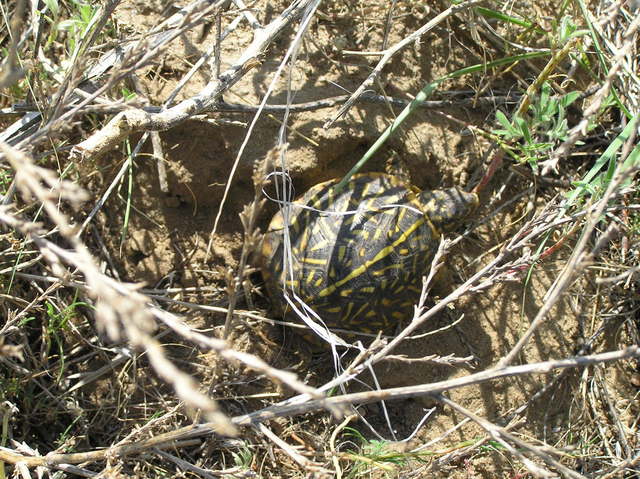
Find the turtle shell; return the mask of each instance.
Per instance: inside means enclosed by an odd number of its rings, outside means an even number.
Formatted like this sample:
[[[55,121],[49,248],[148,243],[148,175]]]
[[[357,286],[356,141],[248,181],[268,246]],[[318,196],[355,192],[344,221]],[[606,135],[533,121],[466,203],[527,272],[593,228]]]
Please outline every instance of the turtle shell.
[[[367,332],[388,331],[404,319],[411,319],[422,288],[422,277],[427,275],[438,245],[440,232],[429,217],[429,211],[442,213],[439,202],[425,201],[420,190],[398,177],[380,173],[366,173],[353,176],[345,186],[338,188],[339,178],[315,185],[296,201],[288,204],[274,216],[265,235],[262,248],[262,269],[269,294],[279,311],[285,311],[284,291],[292,298],[297,297],[314,310],[327,325]],[[290,254],[284,255],[286,234],[290,242]],[[284,269],[284,257],[289,258]]]

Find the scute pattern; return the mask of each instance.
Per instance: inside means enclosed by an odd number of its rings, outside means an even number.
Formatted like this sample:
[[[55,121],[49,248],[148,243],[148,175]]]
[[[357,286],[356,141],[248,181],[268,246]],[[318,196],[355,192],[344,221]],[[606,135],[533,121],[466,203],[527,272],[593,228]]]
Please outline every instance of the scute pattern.
[[[387,331],[401,320],[411,318],[422,287],[421,277],[426,275],[436,250],[439,233],[425,212],[418,189],[391,175],[367,173],[354,176],[345,187],[337,190],[338,179],[316,185],[290,206],[288,222],[292,256],[292,270],[284,277],[282,265],[285,229],[282,213],[278,213],[272,221],[263,243],[264,275],[272,298],[282,298],[282,285],[305,301],[328,325],[368,332]]]

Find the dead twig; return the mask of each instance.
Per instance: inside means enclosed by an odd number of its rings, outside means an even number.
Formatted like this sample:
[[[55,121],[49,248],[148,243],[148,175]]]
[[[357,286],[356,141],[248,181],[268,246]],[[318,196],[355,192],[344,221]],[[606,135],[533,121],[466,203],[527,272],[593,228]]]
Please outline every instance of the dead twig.
[[[18,81],[23,76],[23,72],[18,63],[18,45],[19,41],[18,37],[22,26],[26,0],[18,0],[15,4],[12,18],[9,24],[9,43],[6,56],[0,67],[0,90],[2,90]]]
[[[579,139],[586,135],[589,123],[595,114],[599,111],[602,104],[606,99],[614,81],[618,78],[618,74],[624,63],[626,57],[633,49],[637,39],[636,34],[640,26],[640,16],[636,16],[627,29],[624,35],[624,43],[616,55],[609,71],[602,85],[596,94],[592,102],[584,112],[579,123],[569,130],[566,140],[551,154],[550,158],[541,164],[543,177],[551,172],[557,170],[557,164],[561,157],[566,156]]]
[[[640,347],[632,346],[622,350],[590,355],[484,371],[459,378],[427,384],[340,395],[320,400],[274,405],[252,413],[232,418],[233,424],[237,426],[255,425],[279,417],[289,417],[323,409],[328,406],[339,407],[354,404],[365,404],[382,400],[399,399],[427,395],[437,395],[449,390],[487,382],[507,377],[532,374],[546,374],[554,370],[578,367],[583,367],[635,357],[640,357]],[[185,440],[221,432],[218,423],[209,422],[184,427],[137,442],[98,450],[76,453],[62,454],[54,453],[43,456],[26,456],[6,448],[0,448],[0,460],[13,464],[22,463],[29,467],[45,466],[52,467],[58,464],[76,464],[104,460],[108,457],[120,457],[139,453],[155,447],[171,447]]]
[[[546,319],[553,306],[557,303],[566,289],[576,277],[580,275],[593,260],[597,252],[604,245],[597,243],[591,251],[587,253],[587,246],[606,206],[624,180],[633,174],[635,170],[619,167],[607,188],[603,196],[597,203],[595,208],[590,215],[581,236],[576,245],[569,260],[563,270],[546,295],[545,301],[527,330],[508,354],[500,360],[497,367],[502,367],[512,362],[528,342],[535,332]],[[607,232],[600,236],[601,241],[606,242],[617,229],[616,225],[612,224]],[[624,157],[619,164],[623,165]],[[634,135],[629,139],[633,141]]]
[[[166,130],[207,109],[215,103],[220,96],[248,72],[260,64],[259,58],[280,33],[287,26],[300,15],[313,0],[299,0],[294,3],[269,24],[262,29],[256,31],[253,41],[245,50],[239,58],[217,78],[213,80],[198,94],[181,102],[175,106],[153,115],[142,110],[129,110],[116,115],[105,127],[74,147],[72,151],[72,158],[80,160],[88,156],[97,157],[112,149],[124,138],[137,131],[146,130]]]
[[[242,282],[244,281],[246,265],[250,254],[256,250],[260,242],[260,235],[256,228],[256,222],[263,205],[266,200],[262,197],[262,191],[269,165],[273,164],[274,158],[278,155],[278,151],[270,151],[266,157],[257,163],[252,176],[254,187],[254,198],[252,202],[244,208],[240,216],[244,231],[244,240],[241,255],[236,274],[231,280],[229,299],[229,306],[227,312],[223,334],[223,338],[227,339],[230,333],[233,321],[233,314]]]
[[[439,14],[420,28],[404,39],[384,51],[382,57],[364,82],[358,88],[333,117],[325,122],[324,128],[329,128],[350,109],[357,100],[367,89],[372,87],[386,64],[390,61],[392,57],[406,46],[414,42],[448,18],[459,12],[480,4],[484,0],[467,0],[467,1],[453,5]]]
[[[478,424],[483,428],[512,455],[520,460],[531,473],[537,477],[547,478],[556,477],[556,474],[541,468],[526,456],[524,451],[540,459],[549,465],[562,472],[565,477],[576,479],[586,479],[584,476],[563,465],[552,456],[550,452],[558,454],[560,452],[548,446],[540,447],[534,446],[520,439],[506,430],[506,428],[500,427],[481,417],[475,414],[453,401],[447,398],[443,395],[437,395],[436,399],[452,408]]]
[[[453,389],[459,388],[507,377],[529,374],[546,374],[553,370],[585,366],[635,357],[640,357],[640,346],[631,346],[622,350],[550,361],[487,370],[461,377],[434,383],[347,394],[328,398],[322,401],[327,405],[365,404],[382,400],[401,399],[418,396],[437,394]],[[234,419],[235,423],[240,425],[254,421],[262,421],[276,417],[302,414],[322,407],[317,399],[300,403],[275,405]]]
[[[195,408],[201,409],[227,434],[235,434],[236,429],[219,410],[215,402],[198,391],[195,381],[187,374],[182,372],[166,359],[162,347],[151,335],[154,328],[153,318],[146,306],[146,298],[137,292],[135,286],[123,284],[101,273],[89,251],[76,235],[76,228],[71,227],[65,214],[59,210],[58,201],[65,201],[77,206],[86,198],[86,193],[76,184],[66,180],[61,180],[51,171],[35,165],[29,157],[5,144],[0,142],[0,150],[15,170],[16,184],[26,198],[35,197],[42,205],[47,214],[70,245],[70,249],[63,248],[43,238],[39,227],[32,223],[22,221],[9,213],[7,206],[0,210],[0,221],[13,228],[32,240],[39,249],[57,277],[65,279],[71,275],[64,265],[71,265],[84,275],[87,285],[87,293],[96,301],[96,317],[100,325],[114,341],[126,337],[133,346],[147,351],[150,362],[157,373],[171,384],[179,397]]]

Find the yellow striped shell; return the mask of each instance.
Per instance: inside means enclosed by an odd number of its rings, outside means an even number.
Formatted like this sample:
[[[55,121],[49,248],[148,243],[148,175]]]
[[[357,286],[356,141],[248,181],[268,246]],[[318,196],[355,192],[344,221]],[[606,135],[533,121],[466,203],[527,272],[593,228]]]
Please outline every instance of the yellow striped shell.
[[[353,176],[343,188],[337,189],[339,178],[318,184],[274,216],[265,235],[262,248],[262,270],[268,290],[278,310],[285,311],[283,295],[285,287],[290,297],[296,295],[315,311],[328,325],[367,332],[387,331],[402,320],[411,318],[422,288],[422,277],[428,274],[441,232],[462,219],[477,206],[477,195],[454,189],[422,192],[398,177],[380,173],[366,173]],[[285,237],[284,216],[288,217],[288,231],[291,247],[290,261],[285,271],[283,267]]]

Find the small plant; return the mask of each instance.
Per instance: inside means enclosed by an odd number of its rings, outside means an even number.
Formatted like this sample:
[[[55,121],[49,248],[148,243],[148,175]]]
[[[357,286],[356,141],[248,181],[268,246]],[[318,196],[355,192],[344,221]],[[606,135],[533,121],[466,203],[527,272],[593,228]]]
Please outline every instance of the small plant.
[[[346,477],[354,478],[363,477],[368,474],[372,470],[383,472],[391,477],[395,477],[393,473],[399,468],[407,464],[412,455],[403,453],[393,449],[388,442],[377,440],[368,440],[358,431],[352,428],[346,428],[347,436],[354,436],[360,444],[355,451],[351,451],[345,454],[346,458],[352,460],[350,472]]]
[[[569,16],[563,16],[558,23],[556,31],[558,40],[557,44],[554,45],[556,48],[563,45],[567,42],[574,38],[586,35],[590,32],[586,29],[579,29],[572,18]]]
[[[27,316],[19,321],[18,325],[22,327],[35,320],[36,318],[33,316]]]
[[[128,101],[133,99],[137,97],[137,96],[136,92],[132,91],[125,87],[121,87],[121,94],[124,101]]]
[[[3,170],[1,171],[0,172],[0,194],[5,195],[13,179],[13,175],[8,172],[9,171]]]
[[[636,237],[640,235],[640,215],[632,213],[630,216],[628,225],[629,227],[631,237],[632,236],[636,236]]]
[[[70,0],[69,7],[71,11],[68,19],[62,19],[61,3],[57,0],[44,0],[48,12],[42,16],[50,25],[50,31],[45,46],[48,47],[58,40],[58,32],[67,32],[66,44],[68,53],[71,54],[86,33],[87,29],[98,9],[90,4],[77,0]]]
[[[245,444],[236,452],[231,453],[234,460],[235,466],[241,469],[249,470],[253,461],[254,456],[253,452],[247,444]]]
[[[607,148],[594,163],[590,169],[581,180],[573,182],[574,189],[567,196],[567,206],[574,205],[582,196],[588,196],[599,197],[608,186],[617,170],[621,168],[626,171],[637,168],[640,163],[640,146],[636,146],[628,155],[623,162],[620,161],[619,152],[622,148],[623,144],[628,140],[638,122],[638,114],[634,118],[628,122],[624,129],[613,139]],[[632,180],[629,176],[620,186],[628,186]]]
[[[97,8],[83,2],[76,0],[72,0],[71,3],[73,10],[71,18],[63,21],[58,24],[58,29],[68,33],[67,43],[68,53],[74,52],[78,43],[86,33],[89,25],[97,11]]]
[[[542,87],[538,101],[532,104],[530,117],[515,115],[511,122],[503,112],[497,110],[496,117],[497,121],[502,125],[503,129],[494,130],[493,133],[499,136],[506,142],[512,144],[519,142],[516,146],[512,147],[513,152],[521,162],[528,163],[536,172],[539,163],[544,157],[547,152],[566,139],[569,128],[566,116],[566,108],[578,99],[580,92],[571,92],[561,96],[554,96],[550,87],[546,82]]]
[[[65,348],[64,333],[68,328],[68,323],[76,314],[76,307],[82,305],[89,306],[85,303],[81,302],[74,302],[58,312],[52,303],[47,302],[46,307],[47,323],[45,329],[46,333],[44,339],[47,346],[47,352],[49,352],[54,344],[59,356],[60,365],[57,380],[61,380],[65,367]]]
[[[0,380],[0,402],[12,400],[19,395],[24,392],[24,388],[21,379],[16,377],[2,377]]]

